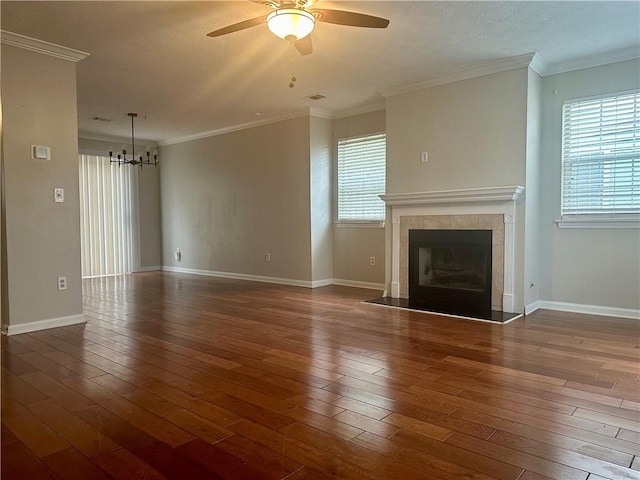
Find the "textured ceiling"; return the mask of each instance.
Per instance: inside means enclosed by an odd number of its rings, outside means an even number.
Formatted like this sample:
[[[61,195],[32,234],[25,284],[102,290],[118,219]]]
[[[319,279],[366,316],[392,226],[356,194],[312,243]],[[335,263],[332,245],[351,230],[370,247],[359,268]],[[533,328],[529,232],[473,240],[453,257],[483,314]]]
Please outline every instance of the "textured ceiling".
[[[138,137],[164,142],[299,112],[311,106],[334,114],[384,103],[380,90],[424,81],[516,56],[535,52],[556,72],[568,66],[588,65],[592,58],[603,62],[640,55],[640,2],[587,1],[551,2],[366,1],[342,2],[323,0],[316,7],[349,10],[391,19],[388,29],[366,29],[319,23],[313,34],[314,54],[302,57],[287,42],[272,35],[264,24],[218,38],[206,37],[207,32],[271,11],[264,6],[244,0],[228,2],[92,1],[13,2],[4,0],[0,3],[2,29],[91,53],[89,57],[77,64],[79,127],[82,134],[128,136],[131,123],[126,112],[137,112],[142,116],[136,125]],[[314,102],[307,97],[320,93],[327,97]],[[288,87],[291,76],[298,78],[294,88]],[[110,122],[95,121],[93,117],[107,118]]]

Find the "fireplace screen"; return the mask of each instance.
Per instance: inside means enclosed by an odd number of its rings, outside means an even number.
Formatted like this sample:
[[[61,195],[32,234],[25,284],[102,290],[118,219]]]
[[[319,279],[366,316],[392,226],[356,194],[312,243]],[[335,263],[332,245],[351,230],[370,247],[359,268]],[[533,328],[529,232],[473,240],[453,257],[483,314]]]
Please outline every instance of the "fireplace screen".
[[[431,307],[451,310],[463,308],[472,308],[491,309],[492,248],[492,230],[449,230],[409,229],[408,286],[409,300],[424,303]]]
[[[419,275],[418,282],[420,286],[445,288],[471,291],[484,292],[486,288],[487,271],[486,273],[487,262],[485,249],[472,246],[457,246],[455,247],[422,247],[418,249]]]

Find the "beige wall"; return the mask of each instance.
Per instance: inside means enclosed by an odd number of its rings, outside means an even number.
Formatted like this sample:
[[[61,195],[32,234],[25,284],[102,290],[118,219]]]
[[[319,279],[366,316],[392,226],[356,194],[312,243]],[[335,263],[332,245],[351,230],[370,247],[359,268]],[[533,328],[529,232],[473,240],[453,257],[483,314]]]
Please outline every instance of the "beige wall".
[[[387,136],[387,193],[391,194],[515,185],[525,185],[528,67],[429,88],[388,98],[386,122]],[[524,303],[523,287],[524,279],[524,243],[525,237],[524,202],[519,202],[516,211],[514,301],[515,312],[522,310]],[[428,152],[428,161],[425,165],[419,161],[422,150]],[[390,283],[390,263],[387,259],[386,281]],[[390,244],[390,226],[387,225],[387,243]]]
[[[183,143],[161,147],[160,181],[162,194],[163,265],[176,267],[306,281],[312,281],[310,203],[310,120],[307,116]],[[174,259],[175,248],[181,248],[182,262]],[[264,261],[266,252],[271,253],[271,262]]]
[[[385,240],[384,227],[380,225],[371,225],[364,227],[335,224],[333,232],[333,264],[334,278],[339,282],[355,284],[371,284],[371,286],[382,286],[385,278],[384,268],[385,262]],[[386,132],[386,115],[385,110],[378,110],[373,112],[333,120],[333,138],[334,171],[333,176],[334,192],[333,196],[334,202],[333,219],[337,218],[337,204],[335,206],[337,170],[337,143],[339,139],[375,133]],[[376,257],[376,266],[370,266],[370,256]]]
[[[561,132],[561,113],[563,100],[599,95],[640,88],[640,63],[638,59],[550,76],[543,79],[543,110],[540,232],[541,240],[541,277],[540,300],[633,309],[640,309],[640,229],[558,229],[555,222],[560,216]]]
[[[310,117],[310,207],[311,233],[312,280],[318,282],[330,282],[333,276],[332,215],[332,148],[331,121],[315,117]]]
[[[138,170],[137,180],[138,194],[138,208],[140,251],[140,265],[142,269],[149,268],[159,268],[162,264],[162,244],[160,198],[160,177],[159,168],[153,167],[146,167]],[[78,140],[79,144],[79,152],[83,154],[107,156],[109,146],[116,147],[122,144],[130,144],[130,139],[99,140],[80,137]],[[154,142],[142,141],[139,143],[152,148],[158,148]]]
[[[532,305],[539,300],[540,268],[540,181],[541,161],[542,79],[535,71],[529,68],[528,75],[527,104],[526,166],[526,175],[524,197],[525,210],[524,221],[524,230],[525,234],[524,243],[524,306]]]
[[[526,124],[527,67],[505,72],[434,87],[388,98],[386,126],[388,138],[387,153],[387,193],[391,194],[523,184],[525,176],[525,146]],[[428,151],[428,164],[419,163],[421,151]]]
[[[2,80],[4,188],[6,215],[6,274],[9,306],[8,315],[3,321],[12,327],[28,323],[82,315],[78,182],[78,161],[76,91],[76,64],[2,44]],[[31,160],[30,147],[34,144],[51,146],[51,161]],[[53,187],[64,187],[65,203],[53,203]],[[68,290],[57,291],[57,276],[67,276]]]

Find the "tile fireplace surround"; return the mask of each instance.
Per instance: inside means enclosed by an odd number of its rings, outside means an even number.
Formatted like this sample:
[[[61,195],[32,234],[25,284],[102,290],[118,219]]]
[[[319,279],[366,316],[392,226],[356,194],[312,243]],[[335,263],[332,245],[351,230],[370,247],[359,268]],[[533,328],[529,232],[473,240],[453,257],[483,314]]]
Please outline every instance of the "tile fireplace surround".
[[[381,195],[389,209],[392,222],[391,257],[391,298],[408,298],[408,229],[427,229],[492,230],[492,309],[515,314],[513,294],[515,261],[514,238],[515,240],[516,201],[524,189],[519,186],[496,187],[458,190],[437,191],[418,193]],[[388,278],[385,283],[389,284]]]

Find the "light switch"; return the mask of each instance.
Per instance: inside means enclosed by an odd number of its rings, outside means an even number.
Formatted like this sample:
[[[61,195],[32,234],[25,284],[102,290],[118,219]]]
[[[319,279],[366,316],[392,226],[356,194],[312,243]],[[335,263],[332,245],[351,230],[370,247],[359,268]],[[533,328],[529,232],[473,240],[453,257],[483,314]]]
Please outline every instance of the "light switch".
[[[425,152],[421,152],[420,159],[421,163],[423,163],[423,164],[428,162],[428,152],[424,151]]]
[[[63,203],[64,201],[64,189],[62,188],[58,187],[54,188],[54,202],[57,203]]]
[[[32,145],[31,149],[31,153],[32,159],[37,160],[43,160],[47,161],[50,160],[50,147],[46,146]]]

